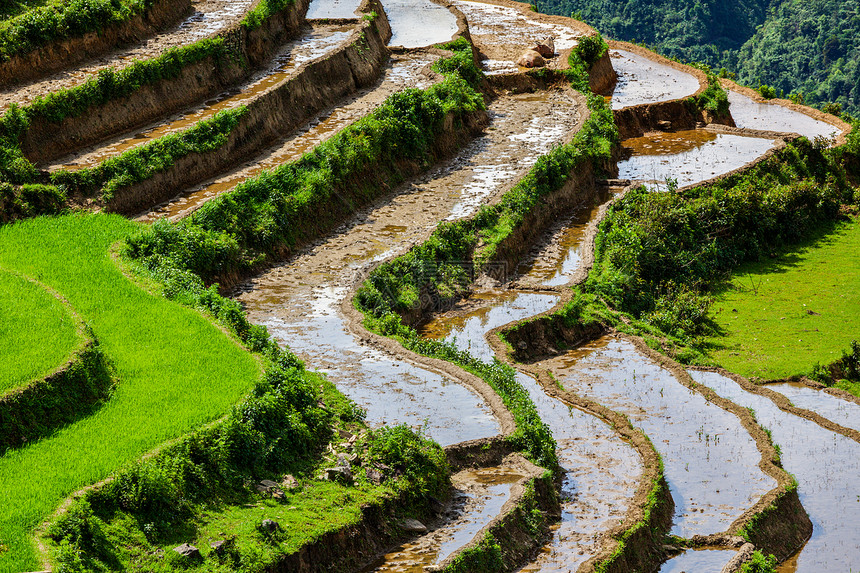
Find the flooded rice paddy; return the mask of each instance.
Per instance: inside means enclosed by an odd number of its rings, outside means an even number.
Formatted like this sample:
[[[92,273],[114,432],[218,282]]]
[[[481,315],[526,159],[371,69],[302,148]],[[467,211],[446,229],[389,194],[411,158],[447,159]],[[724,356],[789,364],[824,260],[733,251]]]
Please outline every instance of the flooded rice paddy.
[[[699,89],[699,80],[693,75],[629,51],[621,50],[611,50],[610,54],[613,67],[618,75],[617,83],[611,99],[611,106],[614,111],[636,105],[674,100],[690,96]]]
[[[732,380],[716,373],[691,371],[691,376],[698,382],[711,388],[720,395],[742,406],[753,409],[760,424],[771,431],[774,443],[780,446],[782,462],[785,469],[797,478],[800,499],[814,526],[812,537],[801,551],[778,569],[779,573],[819,573],[823,571],[849,572],[857,569],[860,550],[860,486],[857,477],[860,472],[860,444],[846,437],[823,428],[813,422],[782,411],[768,398],[747,392]]]
[[[679,187],[695,184],[736,170],[757,159],[776,145],[775,140],[731,134],[715,133],[705,130],[687,130],[675,132],[650,134],[637,138],[622,141],[622,152],[630,156],[618,163],[620,178],[656,185],[659,189],[665,189],[667,179],[674,179]]]
[[[667,561],[660,568],[658,573],[718,573],[736,554],[736,550],[714,549],[690,549]]]
[[[456,17],[450,10],[429,0],[385,0],[384,5],[393,35],[388,45],[409,48],[416,48],[429,46],[450,41],[458,30]]]
[[[356,12],[361,4],[361,0],[311,0],[306,17],[309,19],[350,19],[356,17]]]
[[[830,124],[813,118],[805,114],[777,104],[760,103],[747,96],[735,91],[728,90],[731,113],[737,127],[743,128],[765,130],[780,132],[797,133],[813,140],[817,137],[831,138],[836,136],[840,130]]]
[[[537,116],[542,118],[548,128],[561,122],[570,129],[576,122],[580,111],[565,92],[545,92],[541,99],[528,95],[501,97],[490,105],[491,126],[485,134],[466,146],[459,155],[399,189],[388,201],[363,213],[292,260],[254,280],[239,297],[253,322],[266,325],[277,339],[284,341],[314,369],[338,372],[335,381],[341,390],[367,409],[370,423],[407,423],[426,427],[428,435],[444,444],[494,435],[500,430],[497,422],[479,396],[445,376],[416,367],[360,344],[351,334],[339,307],[342,300],[365,266],[395,251],[407,248],[457,209],[465,213],[526,173],[538,156],[560,141],[528,136]],[[476,185],[489,168],[507,174],[485,185]]]
[[[671,372],[655,364],[643,355],[628,341],[607,336],[577,350],[549,360],[544,363],[556,376],[564,388],[625,414],[650,437],[663,460],[666,478],[675,502],[675,516],[671,533],[685,537],[723,532],[763,495],[776,486],[776,481],[757,468],[761,457],[754,441],[742,426],[735,415],[711,403],[700,394],[682,385]]]
[[[776,391],[786,396],[797,407],[815,412],[835,423],[844,427],[860,431],[860,404],[837,397],[822,390],[817,390],[800,383],[780,383],[778,384],[768,384],[766,388]]]
[[[479,532],[501,513],[502,507],[511,498],[512,486],[527,476],[510,467],[491,467],[460,472],[452,476],[453,493],[452,510],[448,512],[449,519],[447,523],[410,543],[404,544],[380,558],[364,571],[378,573],[424,573],[430,568],[438,565],[456,551],[475,539]]]

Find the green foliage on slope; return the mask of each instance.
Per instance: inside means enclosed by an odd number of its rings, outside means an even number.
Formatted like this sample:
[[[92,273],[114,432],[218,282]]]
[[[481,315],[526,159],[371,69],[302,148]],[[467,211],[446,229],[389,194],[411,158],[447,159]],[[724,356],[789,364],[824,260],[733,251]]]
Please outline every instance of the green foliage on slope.
[[[757,87],[762,84],[776,88],[777,94],[802,93],[804,103],[820,106],[828,102],[838,102],[844,110],[856,114],[860,111],[860,5],[857,0],[742,0],[735,2],[708,0],[685,2],[678,0],[629,0],[617,2],[606,0],[547,0],[538,4],[542,11],[568,16],[574,14],[613,38],[643,42],[668,56],[707,63],[717,69],[724,67],[737,74],[739,81]]]

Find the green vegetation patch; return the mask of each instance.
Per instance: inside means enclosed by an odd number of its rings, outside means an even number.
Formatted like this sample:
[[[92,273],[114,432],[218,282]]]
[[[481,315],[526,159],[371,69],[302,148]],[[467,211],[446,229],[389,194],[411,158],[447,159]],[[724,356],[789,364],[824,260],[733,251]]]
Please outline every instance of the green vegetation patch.
[[[856,219],[836,225],[833,231],[805,243],[801,248],[775,258],[750,263],[737,268],[725,289],[717,295],[710,316],[716,324],[718,335],[708,338],[709,356],[728,369],[745,376],[775,379],[810,373],[813,363],[829,364],[840,358],[842,349],[847,348],[860,332],[860,236],[860,224]]]
[[[0,339],[3,343],[0,347],[0,395],[25,385],[29,382],[46,375],[68,361],[74,349],[78,347],[83,339],[73,316],[58,298],[34,282],[0,268]]]
[[[44,46],[54,41],[83,35],[88,32],[101,31],[113,25],[127,21],[151,8],[155,0],[70,0],[68,1],[54,1],[28,10],[12,18],[0,22],[0,60],[7,60],[16,55],[23,54]]]
[[[459,75],[451,73],[446,80],[426,90],[407,89],[392,95],[376,110],[343,130],[295,162],[285,164],[244,182],[232,190],[206,203],[189,217],[177,223],[161,220],[128,240],[128,254],[152,267],[169,265],[179,270],[192,272],[210,282],[220,278],[247,274],[267,258],[280,255],[298,243],[318,235],[364,202],[402,181],[411,166],[430,166],[447,114],[460,126],[474,112],[484,108],[483,98]]]
[[[35,570],[39,568],[29,536],[32,529],[44,520],[70,493],[99,480],[158,445],[224,414],[261,379],[261,364],[200,313],[143,290],[120,271],[109,252],[110,246],[141,227],[118,216],[89,215],[34,219],[0,227],[0,266],[38,279],[64,296],[92,329],[115,368],[118,386],[111,400],[93,415],[62,429],[50,437],[0,456],[0,481],[5,485],[0,492],[0,542],[9,549],[0,554],[0,570]]]

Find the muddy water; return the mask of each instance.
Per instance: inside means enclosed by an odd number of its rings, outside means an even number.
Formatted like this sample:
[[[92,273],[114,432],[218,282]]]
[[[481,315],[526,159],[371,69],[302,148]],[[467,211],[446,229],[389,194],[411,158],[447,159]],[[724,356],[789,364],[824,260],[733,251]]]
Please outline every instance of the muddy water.
[[[149,59],[156,57],[166,50],[171,48],[190,44],[240,21],[252,4],[254,0],[205,0],[192,3],[193,12],[188,18],[173,28],[162,33],[141,41],[138,45],[114,51],[103,56],[80,64],[71,69],[63,71],[38,81],[7,88],[0,92],[0,110],[5,109],[13,102],[23,105],[39,96],[81,84],[101,70],[110,67],[120,69],[131,64],[135,60]]]
[[[550,36],[554,37],[554,41],[557,54],[576,46],[581,32],[575,28],[543,20],[539,14],[528,15],[514,8],[463,0],[454,0],[452,4],[466,16],[472,40],[486,58],[482,63],[486,72],[491,74],[514,73],[525,69],[517,66],[515,62],[523,52],[535,43]],[[548,67],[563,68],[568,66],[564,58],[554,57],[548,61]]]
[[[392,37],[388,45],[410,48],[424,47],[450,41],[458,30],[456,18],[452,12],[443,6],[427,0],[385,0],[383,4],[392,30]]]
[[[382,80],[373,88],[359,92],[341,102],[339,106],[326,110],[258,157],[239,168],[197,187],[141,216],[138,220],[151,222],[163,216],[175,220],[186,216],[206,202],[231,189],[245,180],[258,175],[263,171],[297,159],[317,145],[369,113],[394,92],[408,87],[425,88],[432,84],[431,76],[420,74],[422,69],[437,59],[436,55],[416,53],[405,55],[394,55],[384,70]]]
[[[743,94],[729,90],[728,93],[731,113],[737,127],[781,132],[798,133],[807,137],[812,140],[818,137],[832,138],[838,134],[839,130],[828,123],[814,119],[804,114],[776,104],[759,103]]]
[[[635,493],[641,471],[641,461],[636,451],[618,438],[612,429],[594,416],[565,404],[547,395],[534,379],[520,372],[516,379],[528,391],[544,422],[548,424],[558,444],[559,462],[564,472],[562,487],[562,521],[554,527],[552,541],[542,549],[536,560],[522,570],[532,572],[565,572],[574,570],[592,556],[600,545],[601,535],[625,516],[629,501]],[[485,338],[485,333],[492,328],[548,310],[557,302],[557,295],[492,291],[473,296],[470,300],[478,309],[452,317],[438,317],[421,330],[424,336],[449,340],[484,361],[491,361],[493,354]]]
[[[92,166],[109,158],[163,136],[189,128],[221,111],[245,105],[265,92],[290,77],[302,64],[330,53],[345,42],[354,28],[350,25],[342,26],[315,24],[305,31],[298,39],[288,43],[276,56],[267,70],[258,74],[244,85],[224,92],[202,105],[129,135],[121,136],[98,146],[77,153],[73,156],[60,159],[51,169],[75,170]]]
[[[425,424],[429,435],[444,445],[497,434],[500,427],[480,397],[449,379],[360,345],[348,332],[338,306],[361,268],[395,250],[402,250],[422,238],[470,194],[490,198],[501,186],[526,173],[531,164],[525,159],[547,151],[560,140],[516,138],[531,129],[534,117],[543,117],[547,127],[563,122],[570,130],[575,124],[579,113],[565,92],[546,92],[540,102],[529,96],[503,97],[490,104],[491,127],[486,134],[470,143],[458,156],[398,190],[394,197],[366,212],[292,260],[254,280],[239,297],[253,322],[268,326],[275,337],[289,344],[310,368],[336,371],[339,388],[367,409],[370,423],[394,423]],[[508,181],[495,181],[495,188],[470,188],[481,172],[493,166],[510,173]],[[517,168],[509,171],[509,164],[516,162]]]
[[[781,447],[781,455],[784,468],[795,476],[799,484],[798,491],[803,506],[810,515],[814,528],[812,536],[800,553],[779,568],[779,573],[819,573],[823,571],[847,572],[857,570],[860,557],[860,486],[857,477],[860,472],[860,444],[848,438],[825,429],[812,422],[779,410],[769,399],[745,391],[733,381],[718,374],[705,372],[690,372],[696,381],[710,387],[722,396],[742,406],[754,409],[756,417],[762,426],[771,430],[774,442]]]
[[[676,132],[651,134],[643,137],[625,140],[622,145],[625,152],[632,155],[618,164],[620,178],[654,184],[664,190],[667,178],[675,179],[679,187],[699,183],[742,167],[761,156],[775,146],[775,140],[711,132],[705,130],[687,130]]]
[[[612,50],[610,54],[613,67],[618,75],[618,80],[611,101],[611,107],[615,110],[635,105],[667,101],[688,97],[695,93],[700,87],[698,79],[690,74],[631,52],[622,50]]]
[[[436,566],[454,552],[467,544],[500,513],[504,504],[510,499],[513,485],[524,478],[523,474],[514,469],[505,467],[493,467],[460,472],[451,477],[454,489],[453,510],[448,514],[449,521],[443,526],[430,532],[413,542],[400,546],[374,563],[363,571],[382,573],[425,573],[429,567]]]
[[[650,437],[665,463],[665,475],[677,507],[671,533],[684,537],[722,532],[749,507],[776,485],[775,480],[763,474],[757,466],[760,454],[753,440],[740,424],[735,415],[709,402],[699,394],[681,385],[671,373],[642,356],[630,342],[610,337],[606,337],[575,351],[543,363],[553,371],[565,388],[625,414]]]
[[[736,550],[714,549],[692,549],[686,551],[664,563],[659,570],[659,573],[718,573],[736,554]]]
[[[782,383],[778,384],[769,384],[765,387],[787,396],[795,406],[815,412],[828,419],[842,426],[860,431],[860,405],[840,398],[823,391],[814,389],[799,383]]]

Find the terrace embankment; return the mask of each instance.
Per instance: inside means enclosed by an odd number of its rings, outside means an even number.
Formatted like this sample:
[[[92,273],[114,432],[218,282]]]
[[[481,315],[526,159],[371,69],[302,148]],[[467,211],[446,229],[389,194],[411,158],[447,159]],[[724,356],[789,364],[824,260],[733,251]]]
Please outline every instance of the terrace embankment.
[[[250,30],[239,22],[210,36],[222,42],[222,47],[204,58],[182,66],[174,76],[165,78],[153,83],[144,83],[126,95],[87,107],[81,112],[66,116],[60,121],[40,115],[31,118],[29,128],[22,134],[21,147],[26,157],[36,163],[45,163],[114,135],[145,125],[155,120],[212,97],[246,79],[256,70],[270,61],[282,44],[299,33],[309,0],[294,0],[285,9],[270,16],[258,27]],[[382,15],[377,25],[379,38],[370,38],[371,48],[375,41],[385,43],[387,26]]]
[[[61,342],[63,330],[71,330],[75,341],[62,363],[47,374],[6,387],[0,393],[0,456],[7,450],[25,445],[54,431],[60,426],[86,416],[109,396],[113,383],[108,364],[95,339],[82,319],[62,296],[52,289],[32,279],[0,269],[4,276],[21,283],[26,287],[35,287],[41,296],[58,303],[60,314],[47,320],[43,325],[47,330],[38,333],[39,340],[31,343],[46,347],[45,354],[50,355],[65,348]],[[16,352],[12,340],[4,339],[5,351]],[[40,316],[20,317],[28,322],[43,324]],[[17,304],[22,304],[22,299],[29,297],[20,292]],[[10,364],[4,360],[4,367]]]
[[[637,45],[613,40],[610,44],[611,53],[616,60],[626,64],[619,68],[619,80],[613,100],[615,119],[622,139],[639,137],[649,132],[673,130],[690,129],[714,123],[734,125],[731,114],[723,115],[699,107],[695,99],[705,93],[709,86],[708,76],[700,70],[665,58]]]
[[[154,0],[150,6],[140,13],[126,20],[97,31],[89,32],[79,36],[61,39],[36,48],[29,52],[15,55],[0,64],[0,84],[7,86],[27,82],[70,67],[89,59],[95,58],[121,47],[136,43],[175,23],[192,9],[192,2],[188,0]]]
[[[221,32],[237,28],[252,6],[267,12],[267,6],[259,0],[204,0],[195,4],[193,12],[177,25],[153,37],[135,39],[134,45],[121,47],[99,57],[67,66],[53,75],[21,84],[6,85],[0,93],[0,108],[6,109],[13,103],[23,106],[41,97],[80,86],[100,73],[121,72],[133,66],[139,60],[151,60],[167,52],[192,45],[199,45],[202,40],[217,38]],[[284,11],[295,10],[294,4],[299,7],[299,18],[303,17],[307,4],[302,8],[302,0],[297,0],[285,6]]]
[[[377,84],[344,99],[336,106],[325,110],[247,163],[224,175],[173,197],[167,202],[139,216],[138,220],[152,222],[163,216],[176,221],[191,214],[207,202],[226,192],[247,180],[258,176],[261,172],[298,159],[318,145],[373,111],[395,92],[408,88],[425,89],[444,78],[431,70],[431,65],[447,52],[431,49],[393,55],[383,69],[382,77]]]
[[[301,65],[295,72],[274,86],[270,87],[246,104],[246,111],[240,118],[224,144],[212,151],[190,153],[176,159],[173,165],[137,183],[116,189],[107,206],[108,210],[125,214],[134,214],[174,197],[177,191],[199,183],[240,164],[282,137],[283,132],[295,129],[307,121],[308,115],[326,108],[331,102],[375,82],[387,58],[385,43],[387,26],[377,25],[379,18],[371,22],[362,19],[343,44],[324,57]]]

